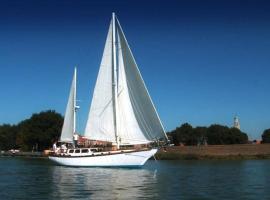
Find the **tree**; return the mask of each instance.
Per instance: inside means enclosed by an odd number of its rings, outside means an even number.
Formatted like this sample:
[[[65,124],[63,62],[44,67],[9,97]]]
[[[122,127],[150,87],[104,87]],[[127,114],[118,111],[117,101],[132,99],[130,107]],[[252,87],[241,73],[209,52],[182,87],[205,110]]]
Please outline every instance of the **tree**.
[[[207,143],[207,135],[206,137],[207,133],[207,127],[195,127],[193,131],[195,136],[196,136],[197,141],[197,145],[202,145]]]
[[[228,134],[228,127],[222,126],[223,125],[213,124],[215,125],[211,125],[207,130],[207,140],[208,144],[212,145],[217,144],[225,144],[225,140],[227,139],[225,139],[227,132]]]
[[[41,112],[37,114],[33,114],[30,119],[25,120],[18,124],[18,128],[17,143],[23,150],[27,150],[27,151],[35,149],[41,151],[50,147],[53,142],[54,141],[58,139],[60,135],[63,122],[63,117],[59,114],[54,111],[50,110],[42,112]]]
[[[168,134],[172,139],[174,144],[178,146],[181,142],[182,143],[186,145],[194,145],[203,144],[207,143],[211,145],[224,144],[244,144],[248,142],[248,138],[247,134],[242,132],[238,129],[234,128],[229,128],[229,127],[216,124],[212,125],[209,127],[200,127],[192,128],[191,124],[186,123],[181,126],[170,132]]]
[[[168,135],[172,138],[173,142],[176,145],[180,145],[178,144],[182,143],[186,145],[192,145],[197,144],[197,140],[198,140],[196,135],[195,134],[191,125],[187,123],[185,123],[180,126],[182,127],[177,127],[176,129],[171,132],[168,133]]]
[[[227,144],[244,144],[248,143],[248,138],[247,134],[243,132],[238,129],[233,127],[234,128],[230,128],[230,133],[229,131],[230,137],[228,139]]]
[[[270,143],[270,129],[266,129],[266,131],[265,129],[262,135],[262,143]]]
[[[17,148],[16,143],[17,127],[14,125],[4,124],[0,126],[0,150],[8,150],[13,148]]]

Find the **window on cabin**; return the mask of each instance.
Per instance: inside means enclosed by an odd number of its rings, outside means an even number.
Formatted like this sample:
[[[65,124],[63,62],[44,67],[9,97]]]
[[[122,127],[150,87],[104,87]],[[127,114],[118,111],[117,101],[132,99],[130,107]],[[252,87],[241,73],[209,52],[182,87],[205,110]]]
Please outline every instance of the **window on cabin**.
[[[82,149],[82,151],[80,152],[84,153],[88,153],[88,149]]]
[[[69,153],[74,153],[74,150],[69,150]]]
[[[80,153],[80,150],[78,149],[74,151],[76,152],[74,153]]]

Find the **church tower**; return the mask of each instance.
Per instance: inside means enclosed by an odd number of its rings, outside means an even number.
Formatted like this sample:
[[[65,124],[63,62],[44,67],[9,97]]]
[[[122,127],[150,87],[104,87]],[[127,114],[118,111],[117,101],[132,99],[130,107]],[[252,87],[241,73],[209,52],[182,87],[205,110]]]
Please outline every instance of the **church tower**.
[[[238,116],[235,116],[234,118],[234,122],[233,127],[239,129],[240,131],[240,124]]]

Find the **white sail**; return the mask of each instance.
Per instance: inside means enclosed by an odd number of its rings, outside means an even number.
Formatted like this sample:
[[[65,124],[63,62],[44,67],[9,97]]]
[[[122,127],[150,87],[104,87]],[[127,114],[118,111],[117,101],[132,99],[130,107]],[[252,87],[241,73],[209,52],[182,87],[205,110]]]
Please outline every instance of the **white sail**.
[[[112,56],[112,24],[111,22],[109,29],[106,41],[102,59],[94,91],[88,119],[86,126],[85,133],[85,137],[95,140],[100,140],[104,141],[115,142],[114,119],[113,113],[112,90],[112,75],[113,71]]]
[[[119,77],[118,81],[119,83],[118,87],[119,95],[118,99],[119,103],[118,104],[120,112],[119,113],[119,117],[123,121],[119,123],[122,131],[119,131],[119,136],[123,142],[126,142],[132,144],[145,143],[162,138],[167,138],[163,127],[150,96],[145,85],[136,63],[124,34],[117,19],[117,29],[120,47],[119,50]]]
[[[65,113],[64,121],[61,134],[60,141],[61,142],[73,143],[73,135],[75,131],[75,120],[76,98],[76,78],[77,74],[76,69],[75,67],[74,74],[70,90],[69,97]]]
[[[127,144],[133,144],[148,143],[150,142],[144,135],[140,127],[135,115],[131,101],[131,98],[129,94],[129,90],[128,86],[125,66],[123,58],[123,52],[122,52],[125,48],[126,47],[122,47],[120,42],[118,42],[118,68],[119,66],[118,73],[118,112],[118,135],[122,145]],[[120,41],[120,38],[118,37],[118,41]]]
[[[167,137],[155,108],[150,97],[140,73],[118,20],[113,15],[108,34],[97,80],[94,92],[88,119],[85,131],[85,136],[91,139],[115,142],[122,145],[139,144],[149,143],[154,140]],[[115,72],[117,71],[117,78]],[[116,77],[116,81],[114,82],[115,77]]]

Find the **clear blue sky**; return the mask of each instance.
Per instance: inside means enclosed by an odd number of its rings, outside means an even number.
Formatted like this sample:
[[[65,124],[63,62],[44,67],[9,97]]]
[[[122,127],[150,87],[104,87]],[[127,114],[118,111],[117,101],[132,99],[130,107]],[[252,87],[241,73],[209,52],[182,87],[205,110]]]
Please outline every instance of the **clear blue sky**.
[[[104,46],[112,11],[115,11],[123,28],[147,86],[165,127],[169,131],[185,122],[189,123],[194,126],[206,126],[215,123],[232,126],[234,114],[239,115],[242,130],[247,133],[252,139],[259,138],[263,130],[270,127],[270,54],[270,4],[266,1],[230,0],[210,1],[190,0],[182,1],[178,0],[158,1],[93,1],[49,0],[39,1],[8,0],[0,2],[0,67],[1,71],[0,86],[1,95],[0,102],[0,123],[16,123],[31,116],[32,113],[52,109],[64,114],[74,66],[78,64],[78,97],[81,107],[78,117],[78,131],[83,132],[87,117],[91,98]]]

